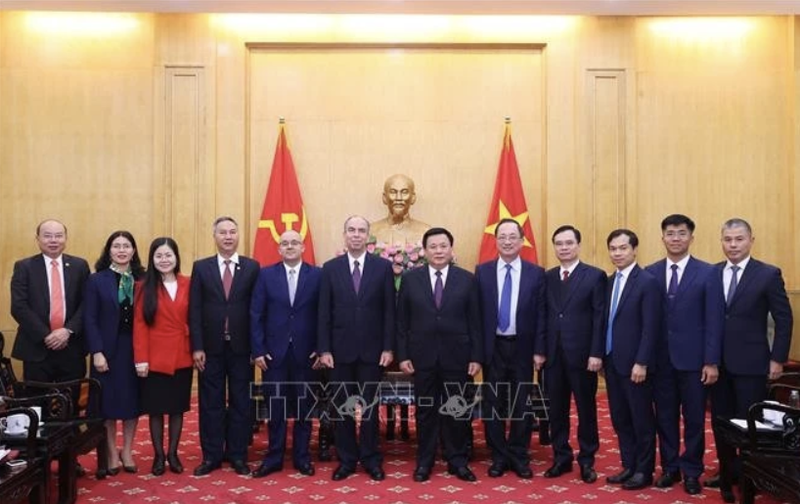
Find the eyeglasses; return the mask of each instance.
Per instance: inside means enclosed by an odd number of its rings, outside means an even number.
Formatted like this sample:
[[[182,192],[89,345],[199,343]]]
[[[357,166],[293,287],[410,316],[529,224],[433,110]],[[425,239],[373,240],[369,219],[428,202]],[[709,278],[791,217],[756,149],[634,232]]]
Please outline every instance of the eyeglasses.
[[[515,235],[500,235],[495,238],[499,242],[515,242],[519,240],[521,236]]]

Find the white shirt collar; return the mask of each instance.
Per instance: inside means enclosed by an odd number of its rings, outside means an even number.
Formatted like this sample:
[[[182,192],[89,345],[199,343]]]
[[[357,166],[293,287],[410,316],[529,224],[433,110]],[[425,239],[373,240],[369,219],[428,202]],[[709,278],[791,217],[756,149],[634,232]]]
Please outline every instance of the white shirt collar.
[[[497,265],[497,270],[500,271],[505,270],[506,264],[510,264],[513,270],[517,272],[521,271],[521,265],[522,261],[518,255],[516,258],[509,263],[506,263],[502,258],[498,258]]]
[[[237,265],[239,264],[239,257],[238,253],[234,253],[229,259],[230,260],[232,264]],[[224,266],[225,262],[225,258],[219,254],[217,254],[217,259],[218,265],[221,269]]]
[[[42,254],[45,264],[47,267],[51,267],[51,263],[54,259]],[[61,267],[63,263],[63,254],[60,254],[59,256],[55,258],[55,260],[58,264],[59,267]]]
[[[674,264],[678,264],[678,270],[682,272],[686,269],[688,263],[692,255],[688,254],[678,262],[673,262],[671,259],[667,258],[666,262],[668,271],[671,270],[671,266]]]
[[[621,273],[623,278],[625,279],[629,278],[629,276],[632,270],[636,267],[637,263],[633,261],[633,263],[624,269],[615,271],[615,273]]]
[[[736,266],[737,266],[741,269],[738,271],[742,272],[744,271],[751,258],[751,256],[747,256],[746,258],[739,262]],[[728,261],[727,259],[725,268],[727,269],[731,269],[734,265],[729,259]]]
[[[574,271],[577,267],[580,262],[580,260],[576,260],[571,264],[566,267],[565,268],[562,264],[559,269],[559,276],[563,278],[563,274],[566,270],[569,274],[571,277]]]

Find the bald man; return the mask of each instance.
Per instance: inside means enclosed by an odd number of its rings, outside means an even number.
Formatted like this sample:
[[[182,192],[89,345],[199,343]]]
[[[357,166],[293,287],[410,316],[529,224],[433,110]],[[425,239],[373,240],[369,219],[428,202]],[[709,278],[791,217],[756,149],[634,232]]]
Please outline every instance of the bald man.
[[[11,314],[19,325],[16,339],[13,346],[12,357],[23,361],[23,377],[27,381],[57,382],[83,378],[86,373],[86,364],[82,328],[82,303],[84,286],[89,273],[89,267],[85,259],[64,254],[67,242],[67,227],[57,220],[45,220],[37,226],[35,239],[41,253],[15,262],[11,283]]]

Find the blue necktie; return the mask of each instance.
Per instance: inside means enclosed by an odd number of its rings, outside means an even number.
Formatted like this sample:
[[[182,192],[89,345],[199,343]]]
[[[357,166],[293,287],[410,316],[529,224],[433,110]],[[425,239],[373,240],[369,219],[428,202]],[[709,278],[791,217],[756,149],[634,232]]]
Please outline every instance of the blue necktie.
[[[609,314],[608,324],[606,338],[606,356],[612,352],[613,340],[613,322],[616,312],[618,304],[620,292],[620,286],[622,274],[618,272],[615,277],[612,294],[612,299]]]
[[[672,272],[669,284],[667,291],[668,301],[671,303],[677,295],[678,287],[678,264],[672,264],[671,267]]]
[[[498,329],[502,332],[508,329],[510,325],[511,309],[512,283],[511,269],[512,268],[510,264],[505,264],[506,272],[502,290],[498,314]]]

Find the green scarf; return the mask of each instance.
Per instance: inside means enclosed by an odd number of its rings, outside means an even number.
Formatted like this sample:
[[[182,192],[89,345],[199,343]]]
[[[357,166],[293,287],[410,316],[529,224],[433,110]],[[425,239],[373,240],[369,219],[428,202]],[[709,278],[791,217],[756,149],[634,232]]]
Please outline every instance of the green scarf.
[[[113,262],[110,267],[111,270],[121,275],[118,292],[118,301],[121,305],[127,298],[132,306],[133,302],[134,279],[129,266],[126,271],[121,271]]]

